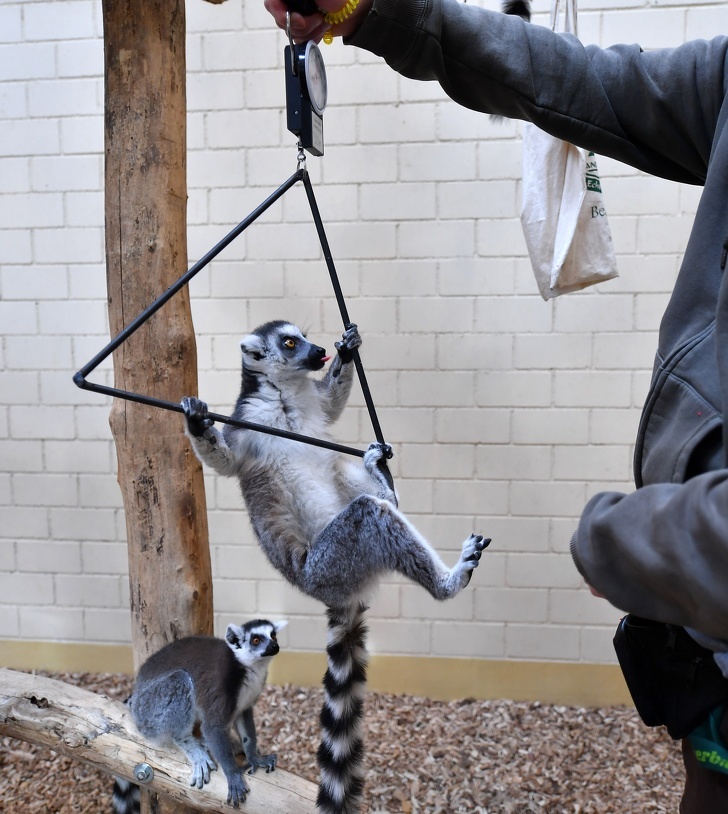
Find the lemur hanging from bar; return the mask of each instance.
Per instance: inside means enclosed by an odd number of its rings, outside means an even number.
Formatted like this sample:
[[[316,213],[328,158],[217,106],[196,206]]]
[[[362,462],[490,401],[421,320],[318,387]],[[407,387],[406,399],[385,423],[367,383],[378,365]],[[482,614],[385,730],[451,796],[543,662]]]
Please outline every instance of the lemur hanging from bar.
[[[292,440],[225,424],[221,432],[213,426],[206,403],[190,396],[182,401],[188,435],[199,459],[220,474],[238,477],[252,525],[266,556],[291,584],[328,606],[328,669],[324,678],[325,700],[321,715],[322,741],[317,755],[321,776],[317,805],[324,814],[354,814],[359,811],[363,785],[361,718],[367,666],[364,615],[366,604],[381,575],[396,571],[422,586],[438,601],[454,597],[467,585],[489,540],[475,533],[465,540],[458,562],[449,569],[427,541],[399,510],[382,443],[371,444],[362,459]],[[242,338],[242,385],[233,418],[320,438],[329,438],[328,427],[340,417],[351,391],[353,375],[352,353],[362,343],[356,325],[350,326],[336,345],[337,353],[321,380],[308,374],[321,370],[329,359],[324,349],[308,341],[298,327],[286,321],[271,321]]]

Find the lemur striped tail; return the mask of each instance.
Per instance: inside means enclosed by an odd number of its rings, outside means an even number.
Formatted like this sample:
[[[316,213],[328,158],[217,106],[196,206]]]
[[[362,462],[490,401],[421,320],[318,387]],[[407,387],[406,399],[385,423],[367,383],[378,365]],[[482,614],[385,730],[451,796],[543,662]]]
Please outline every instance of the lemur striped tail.
[[[328,668],[324,678],[324,703],[321,713],[322,740],[318,752],[320,779],[317,806],[321,814],[360,814],[364,774],[362,729],[363,703],[366,681],[367,656],[365,642],[367,632],[364,620],[365,605],[340,610],[328,609],[328,643],[327,648]]]
[[[111,806],[112,814],[140,814],[141,806],[139,786],[123,778],[114,776],[114,781]],[[132,697],[125,698],[124,704],[128,706]]]
[[[114,782],[112,801],[112,810],[113,814],[139,814],[140,810],[140,790],[138,786],[123,778],[115,777]]]

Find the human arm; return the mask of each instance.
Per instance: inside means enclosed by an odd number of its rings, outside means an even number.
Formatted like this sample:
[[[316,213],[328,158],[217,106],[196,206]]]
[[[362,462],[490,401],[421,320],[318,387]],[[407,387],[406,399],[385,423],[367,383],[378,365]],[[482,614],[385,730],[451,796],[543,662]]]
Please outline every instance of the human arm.
[[[725,584],[728,571],[728,469],[721,469],[692,478],[684,484],[654,484],[643,487],[630,494],[602,493],[591,499],[585,508],[570,547],[576,566],[589,585],[618,608],[651,619],[691,627],[705,634],[724,639],[728,638],[728,591]]]
[[[332,29],[332,33],[383,58],[396,71],[411,79],[438,81],[448,95],[458,103],[478,111],[530,121],[550,134],[662,177],[693,184],[703,184],[719,112],[728,92],[728,37],[689,42],[677,48],[645,52],[637,45],[619,45],[605,49],[583,45],[574,36],[554,34],[549,28],[524,22],[520,18],[452,0],[361,0],[351,17]],[[291,32],[296,40],[320,39],[329,27],[320,13],[305,17],[291,14]],[[279,26],[285,29],[286,11],[284,0],[264,0]],[[317,4],[323,11],[341,9],[342,0],[322,0]]]
[[[555,34],[545,27],[526,23],[518,18],[451,0],[375,0],[372,10],[346,42],[381,55],[394,70],[413,79],[438,81],[449,96],[466,107],[507,117],[528,120],[556,136],[655,174],[690,183],[703,183],[719,111],[726,95],[728,38],[689,43],[679,48],[643,53],[637,45],[604,49],[583,46],[575,37]]]

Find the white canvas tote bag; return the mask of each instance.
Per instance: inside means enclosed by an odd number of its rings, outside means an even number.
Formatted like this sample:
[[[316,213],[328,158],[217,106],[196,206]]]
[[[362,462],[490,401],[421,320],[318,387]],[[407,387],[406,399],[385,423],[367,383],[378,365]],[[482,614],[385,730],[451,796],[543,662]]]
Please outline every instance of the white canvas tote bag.
[[[533,269],[541,296],[546,300],[618,276],[617,266],[595,155],[549,135],[527,122],[524,126],[523,149],[523,192],[521,221]],[[576,34],[576,0],[565,0],[565,31]],[[552,0],[551,27],[556,30],[559,17],[560,0]]]

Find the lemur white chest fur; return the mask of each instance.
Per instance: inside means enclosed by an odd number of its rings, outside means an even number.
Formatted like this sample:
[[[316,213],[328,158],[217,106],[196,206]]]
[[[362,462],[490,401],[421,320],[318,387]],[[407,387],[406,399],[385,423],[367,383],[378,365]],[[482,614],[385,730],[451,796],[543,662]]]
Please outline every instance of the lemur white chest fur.
[[[359,494],[373,493],[374,489],[367,474],[360,465],[354,465],[340,453],[321,448],[304,448],[300,442],[271,437],[266,443],[266,479],[275,489],[275,494],[265,505],[269,523],[282,522],[290,528],[298,528],[307,539],[311,540]],[[260,483],[260,459],[256,457],[240,474],[240,481],[251,518],[256,518],[255,496]]]
[[[315,381],[299,375],[279,378],[277,382],[259,375],[257,392],[246,397],[242,403],[242,417],[274,427],[300,433],[327,433],[327,425],[315,387]]]
[[[246,665],[246,673],[237,693],[236,710],[237,714],[254,706],[261,694],[266,684],[268,671],[268,664],[269,658],[264,661]]]
[[[248,493],[249,480],[256,481],[262,468],[277,487],[276,511],[297,518],[295,522],[314,538],[357,494],[375,494],[376,485],[359,461],[352,461],[350,457],[324,448],[306,445],[294,440],[258,433],[231,433],[228,442],[235,450],[240,466],[238,473],[244,493]],[[245,420],[321,439],[328,439],[330,422],[324,413],[315,380],[298,376],[274,384],[266,379],[255,394],[239,401],[239,416]]]

